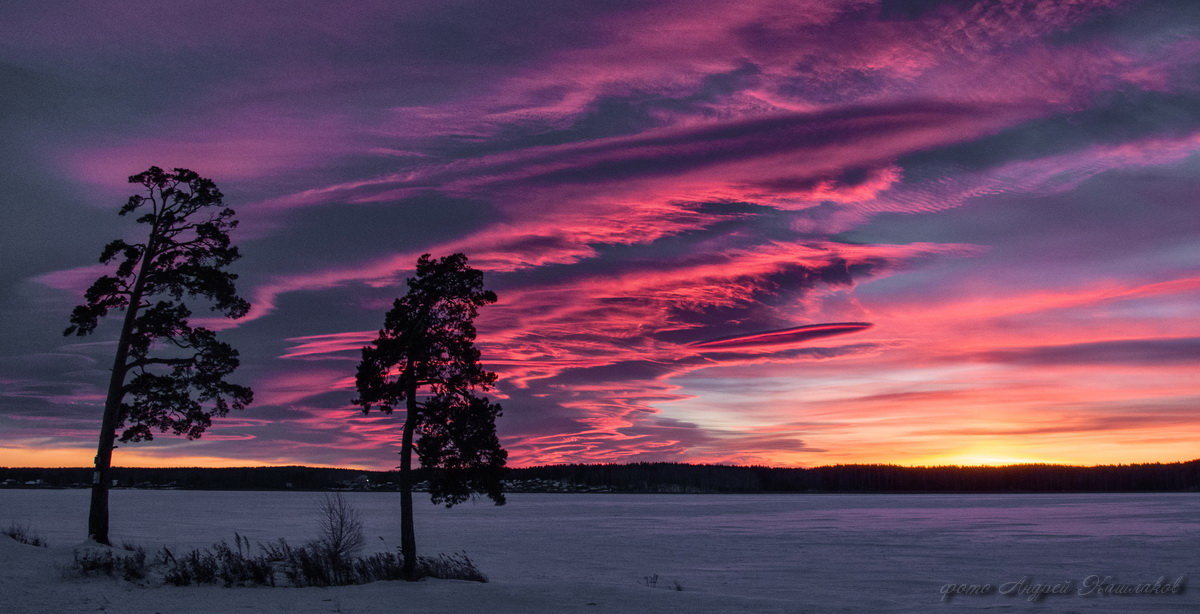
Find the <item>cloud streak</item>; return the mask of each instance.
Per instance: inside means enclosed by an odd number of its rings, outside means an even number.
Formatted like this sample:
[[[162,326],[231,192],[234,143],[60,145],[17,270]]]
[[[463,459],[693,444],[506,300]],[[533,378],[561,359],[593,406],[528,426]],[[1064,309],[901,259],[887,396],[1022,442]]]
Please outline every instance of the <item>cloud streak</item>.
[[[691,347],[703,350],[721,350],[732,349],[744,351],[758,349],[783,349],[793,345],[824,337],[840,335],[864,330],[871,327],[870,323],[853,322],[810,325],[720,338],[692,343]]]

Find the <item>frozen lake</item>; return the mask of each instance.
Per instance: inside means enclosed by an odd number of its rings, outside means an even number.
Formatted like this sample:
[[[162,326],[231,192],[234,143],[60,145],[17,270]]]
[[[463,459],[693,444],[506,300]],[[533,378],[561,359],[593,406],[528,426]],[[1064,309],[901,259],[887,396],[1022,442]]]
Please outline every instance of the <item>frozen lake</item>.
[[[417,549],[424,554],[465,550],[496,585],[531,584],[632,588],[657,573],[660,588],[678,582],[686,592],[770,600],[782,611],[919,611],[936,606],[947,610],[1167,612],[1200,611],[1200,586],[1178,595],[1091,596],[1047,595],[1040,604],[997,593],[1005,583],[1071,583],[1075,593],[1092,575],[1125,584],[1151,583],[1159,578],[1200,577],[1200,494],[867,495],[650,495],[514,494],[503,508],[481,502],[448,509],[427,504],[427,496],[417,493]],[[148,546],[198,547],[239,533],[259,542],[283,537],[298,545],[314,536],[321,493],[115,490],[111,493],[113,543],[127,541]],[[82,542],[88,493],[82,490],[0,490],[0,524],[26,523],[55,546]],[[371,550],[394,549],[399,543],[397,493],[343,493],[349,502],[361,511]],[[942,605],[942,586],[949,584],[993,585],[991,594],[959,596]]]

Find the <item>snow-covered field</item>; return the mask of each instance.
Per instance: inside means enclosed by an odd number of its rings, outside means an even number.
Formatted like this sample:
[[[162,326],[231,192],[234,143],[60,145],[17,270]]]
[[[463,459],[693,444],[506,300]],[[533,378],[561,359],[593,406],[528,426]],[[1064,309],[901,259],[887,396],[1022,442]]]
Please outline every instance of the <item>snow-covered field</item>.
[[[470,503],[451,509],[419,504],[417,522],[418,551],[428,554],[465,550],[493,580],[487,584],[429,580],[416,583],[390,582],[327,589],[184,587],[144,588],[113,580],[63,578],[58,569],[84,537],[87,492],[80,490],[0,490],[0,525],[27,524],[52,544],[47,550],[0,538],[0,612],[913,612],[979,610],[1023,612],[1200,612],[1200,586],[1172,595],[1077,595],[1099,580],[1131,585],[1200,577],[1200,494],[926,495],[622,495],[516,494],[505,507]],[[283,537],[298,545],[314,536],[320,493],[113,490],[113,539],[147,546],[200,547],[238,533],[263,542]],[[398,546],[398,496],[393,493],[344,493],[363,516],[371,550],[388,550]],[[1032,603],[1026,595],[1001,595],[1001,589],[1019,589],[1022,585],[1070,583],[1068,595],[1052,594]],[[992,585],[989,593],[941,599],[944,585]],[[658,574],[658,587],[646,586],[645,577]]]

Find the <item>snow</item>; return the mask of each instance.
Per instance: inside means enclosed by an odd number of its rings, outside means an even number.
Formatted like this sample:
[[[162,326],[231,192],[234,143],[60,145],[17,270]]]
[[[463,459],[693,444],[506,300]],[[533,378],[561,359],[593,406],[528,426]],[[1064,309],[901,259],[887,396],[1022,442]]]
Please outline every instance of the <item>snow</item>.
[[[52,545],[46,550],[0,538],[0,612],[524,612],[888,612],[966,611],[1200,612],[1200,588],[1174,595],[1080,596],[1074,594],[1092,574],[1126,584],[1199,577],[1200,496],[1193,494],[936,495],[688,495],[514,494],[506,507],[469,503],[452,509],[419,504],[417,519],[418,550],[427,554],[465,550],[492,580],[487,584],[433,580],[328,588],[141,587],[117,580],[65,578],[60,568],[70,561],[85,526],[87,492],[80,490],[0,490],[0,524],[27,524]],[[238,533],[258,542],[284,537],[296,545],[314,536],[321,493],[113,490],[113,541],[176,549],[205,546]],[[398,496],[394,493],[343,493],[362,513],[371,550],[390,550],[398,545]],[[1032,583],[1072,583],[1071,595],[1049,595],[1033,604],[1023,596],[960,595],[943,604],[941,589],[946,584],[1002,585],[1027,579]],[[646,576],[659,576],[657,587],[645,586]]]

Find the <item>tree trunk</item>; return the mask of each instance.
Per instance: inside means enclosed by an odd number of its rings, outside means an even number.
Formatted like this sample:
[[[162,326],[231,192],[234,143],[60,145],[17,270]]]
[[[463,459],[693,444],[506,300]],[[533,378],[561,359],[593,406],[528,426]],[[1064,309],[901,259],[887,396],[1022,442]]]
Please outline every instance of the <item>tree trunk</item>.
[[[111,460],[120,416],[120,409],[124,394],[123,390],[127,367],[129,333],[138,309],[135,302],[128,309],[117,349],[104,408],[93,475],[88,527],[88,538],[104,545],[111,545],[108,534],[109,524],[108,492],[110,483]]]
[[[401,502],[401,548],[403,559],[403,574],[406,580],[415,580],[415,568],[416,556],[412,490],[412,445],[417,416],[416,392],[414,385],[408,393],[406,417],[403,430],[401,455],[400,478]]]
[[[88,538],[104,545],[111,545],[109,538],[109,516],[108,495],[112,454],[115,447],[116,431],[120,422],[120,408],[123,400],[130,338],[133,330],[146,284],[145,278],[149,268],[149,261],[155,256],[157,228],[157,223],[153,230],[136,279],[125,314],[114,360],[102,420],[94,469],[88,525]]]

